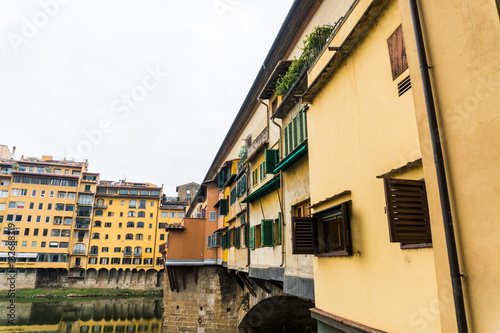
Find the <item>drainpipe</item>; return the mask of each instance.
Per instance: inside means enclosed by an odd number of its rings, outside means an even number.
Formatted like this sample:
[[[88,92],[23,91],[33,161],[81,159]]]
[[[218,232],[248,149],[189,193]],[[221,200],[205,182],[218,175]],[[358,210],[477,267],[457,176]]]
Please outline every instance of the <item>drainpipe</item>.
[[[424,93],[426,107],[434,156],[439,192],[444,226],[447,250],[453,291],[457,326],[459,333],[464,333],[468,332],[466,316],[459,264],[451,212],[451,207],[446,177],[445,169],[437,119],[429,72],[429,68],[427,63],[423,37],[416,0],[409,0],[411,15],[415,37]]]
[[[281,268],[285,263],[285,254],[286,256],[285,247],[285,236],[284,238],[285,223],[283,207],[283,206],[284,205],[280,203],[281,216],[282,226],[281,230],[282,252],[282,260],[280,266]],[[278,127],[279,129],[279,147],[278,145],[279,151],[279,161],[280,159],[281,161],[283,152],[282,145],[283,140],[282,139],[282,126],[277,123],[276,123],[274,118],[271,118],[272,123]],[[284,203],[284,175],[282,171],[280,169],[280,188],[278,193],[281,192],[281,199],[282,203]]]

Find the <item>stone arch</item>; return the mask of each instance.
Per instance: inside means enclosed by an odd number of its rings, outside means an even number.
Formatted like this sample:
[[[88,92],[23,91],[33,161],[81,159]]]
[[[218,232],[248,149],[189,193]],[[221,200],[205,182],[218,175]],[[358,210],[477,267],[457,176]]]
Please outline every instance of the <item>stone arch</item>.
[[[129,285],[131,281],[132,272],[128,267],[126,270],[125,268],[125,272],[123,282],[127,285]]]
[[[117,285],[121,283],[123,284],[124,282],[125,273],[123,269],[121,267],[119,270],[118,268],[116,283]]]
[[[289,333],[312,332],[318,331],[316,322],[311,316],[309,309],[314,307],[314,303],[292,296],[275,296],[265,299],[253,306],[242,319],[238,327],[240,332],[254,332],[258,327],[262,333],[285,332]]]
[[[115,284],[117,280],[117,270],[115,268],[111,268],[113,269],[110,269],[108,279],[108,285],[113,284]]]
[[[146,271],[145,284],[147,287],[152,286],[156,286],[157,278],[157,271],[153,269],[150,269]]]
[[[137,283],[142,285],[145,286],[146,286],[146,271],[144,269],[140,269],[138,273],[138,276]]]
[[[107,283],[109,275],[109,271],[105,268],[100,268],[97,274],[96,284],[97,284],[102,287],[103,286]]]
[[[86,284],[96,284],[97,282],[97,270],[93,268],[89,268],[91,269],[87,269],[86,280]]]

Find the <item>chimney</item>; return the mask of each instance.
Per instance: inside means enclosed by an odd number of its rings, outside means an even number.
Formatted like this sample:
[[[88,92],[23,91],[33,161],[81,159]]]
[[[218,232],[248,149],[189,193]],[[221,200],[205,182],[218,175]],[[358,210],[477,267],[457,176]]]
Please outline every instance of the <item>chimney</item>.
[[[10,158],[13,159],[14,159],[16,148],[16,146],[13,146],[12,152]]]

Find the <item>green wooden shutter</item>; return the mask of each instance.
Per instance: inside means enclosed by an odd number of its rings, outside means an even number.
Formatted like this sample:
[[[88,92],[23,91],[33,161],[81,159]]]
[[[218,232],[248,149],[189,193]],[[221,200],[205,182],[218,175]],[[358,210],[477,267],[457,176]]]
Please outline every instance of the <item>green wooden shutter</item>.
[[[282,225],[281,212],[279,212],[278,215],[278,244],[282,245]]]
[[[235,228],[235,246],[238,250],[240,247],[240,227],[236,227],[238,228]]]
[[[298,114],[298,128],[299,134],[298,136],[299,140],[299,144],[303,142],[305,138],[304,128],[304,124],[303,113],[301,110]]]
[[[297,116],[295,117],[294,117],[292,121],[293,133],[293,151],[298,145],[298,126],[297,122],[298,122]]]
[[[293,127],[291,121],[288,126],[288,153],[291,153],[293,150]]]
[[[265,172],[268,174],[273,174],[277,163],[278,163],[278,151],[276,150],[270,149],[266,149],[265,152],[265,162],[266,160],[265,168]]]
[[[236,201],[237,190],[235,186],[230,192],[230,205],[233,205]]]
[[[228,230],[226,238],[226,248],[228,248],[228,250],[231,246],[231,230]]]
[[[252,250],[256,249],[255,248],[255,226],[251,226],[249,230],[249,248]]]
[[[261,245],[265,247],[272,247],[274,244],[274,224],[273,226],[274,221],[272,220],[262,220],[261,223]]]
[[[226,240],[226,234],[222,234],[222,242],[221,246],[222,244],[222,246],[223,251],[226,247],[225,246],[226,242],[225,244]]]
[[[228,200],[226,199],[222,199],[220,200],[219,211],[219,215],[227,215],[228,211]]]
[[[287,125],[286,127],[285,125],[284,131],[283,140],[284,156],[287,156],[289,152],[288,143],[289,142],[288,135],[288,127],[290,125]]]

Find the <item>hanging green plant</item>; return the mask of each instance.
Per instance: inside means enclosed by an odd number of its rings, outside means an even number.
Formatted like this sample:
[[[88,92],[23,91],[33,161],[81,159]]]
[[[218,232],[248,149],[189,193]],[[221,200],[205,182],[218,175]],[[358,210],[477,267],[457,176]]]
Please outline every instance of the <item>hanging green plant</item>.
[[[274,91],[276,95],[285,96],[293,85],[303,70],[311,64],[318,56],[327,42],[335,26],[328,25],[323,26],[316,26],[310,34],[305,36],[307,37],[303,42],[303,48],[298,47],[303,51],[301,55],[297,60],[296,56],[285,74],[278,78]]]

